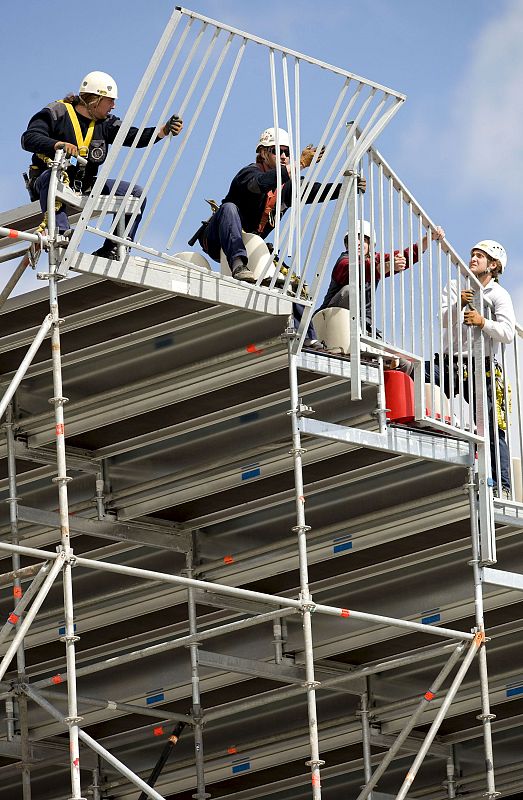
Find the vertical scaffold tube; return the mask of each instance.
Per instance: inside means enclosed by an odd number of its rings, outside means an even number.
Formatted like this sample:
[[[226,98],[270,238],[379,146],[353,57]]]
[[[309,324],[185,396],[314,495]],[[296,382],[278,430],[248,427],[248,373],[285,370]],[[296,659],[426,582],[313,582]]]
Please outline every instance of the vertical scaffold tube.
[[[294,466],[296,516],[297,524],[292,530],[297,533],[298,543],[300,582],[300,597],[302,604],[306,681],[311,757],[307,764],[311,770],[312,794],[313,800],[321,800],[321,781],[320,768],[324,763],[319,756],[319,747],[316,702],[316,689],[319,684],[315,680],[313,654],[312,625],[311,617],[314,606],[309,590],[306,535],[309,528],[305,523],[303,474],[301,438],[298,421],[301,410],[298,388],[297,367],[297,358],[292,352],[292,342],[290,338],[288,344],[291,409],[289,413],[292,427],[292,451]]]
[[[71,800],[83,800],[81,793],[79,747],[79,737],[76,680],[75,644],[79,637],[75,635],[72,578],[73,553],[70,541],[68,495],[67,485],[70,480],[66,473],[66,459],[63,405],[68,401],[63,395],[60,335],[60,324],[57,283],[60,277],[57,272],[55,238],[56,234],[55,203],[58,171],[62,151],[58,151],[54,159],[49,187],[48,200],[49,268],[49,283],[50,311],[52,319],[52,363],[54,396],[50,401],[54,407],[57,463],[57,476],[53,480],[57,483],[60,521],[61,540],[64,556],[63,579],[65,634],[61,639],[65,642],[68,701],[68,713],[65,719],[69,728],[71,785],[72,789]]]
[[[192,702],[192,714],[194,721],[194,739],[197,792],[192,796],[197,800],[205,800],[211,796],[205,789],[202,718],[200,690],[198,649],[199,645],[197,641],[193,641],[189,646],[191,666]],[[189,586],[187,591],[188,599],[189,630],[191,635],[197,634],[197,625],[196,606],[193,589]],[[194,552],[195,540],[192,550],[187,553],[186,560],[187,567],[186,571],[188,577],[193,577]]]
[[[484,639],[478,654],[481,701],[481,713],[477,718],[482,721],[488,797],[494,798],[500,795],[495,788],[491,721],[496,717],[490,712],[490,702],[488,688],[488,680],[487,661],[485,640]],[[468,489],[470,512],[471,530],[472,566],[473,570],[475,613],[476,627],[482,634],[485,630],[484,619],[483,594],[479,558],[480,536],[478,520],[478,503],[476,497],[477,489],[474,478],[474,468],[470,466],[468,478]],[[489,491],[486,487],[480,487],[480,491]]]
[[[364,776],[365,784],[369,784],[372,777],[371,746],[369,711],[369,681],[367,677],[366,682],[366,691],[361,695],[360,702],[360,712],[362,732],[362,743],[364,770]],[[372,790],[366,795],[371,800],[373,797]]]
[[[11,538],[12,544],[19,545],[18,522],[18,506],[14,433],[14,416],[12,404],[8,406],[5,427],[8,459],[9,507]],[[23,800],[31,800],[31,782],[29,760],[29,735],[27,709],[27,699],[25,695],[19,695],[17,700],[18,704],[22,755],[22,764],[21,771]],[[19,682],[25,682],[25,654],[22,640],[17,652],[17,677]],[[16,602],[22,597],[22,582],[16,574],[13,580],[13,596]],[[20,568],[20,554],[13,552],[12,557],[13,572],[17,572]],[[20,617],[15,625],[19,628],[21,623]]]

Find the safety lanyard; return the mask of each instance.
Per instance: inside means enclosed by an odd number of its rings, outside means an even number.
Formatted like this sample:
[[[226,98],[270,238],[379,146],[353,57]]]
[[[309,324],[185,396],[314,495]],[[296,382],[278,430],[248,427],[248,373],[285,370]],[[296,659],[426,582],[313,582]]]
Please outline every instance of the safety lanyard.
[[[76,112],[71,104],[63,101],[60,102],[63,102],[66,108],[75,133],[76,143],[78,148],[79,154],[84,157],[88,157],[88,149],[94,133],[95,121],[91,119],[84,139]]]

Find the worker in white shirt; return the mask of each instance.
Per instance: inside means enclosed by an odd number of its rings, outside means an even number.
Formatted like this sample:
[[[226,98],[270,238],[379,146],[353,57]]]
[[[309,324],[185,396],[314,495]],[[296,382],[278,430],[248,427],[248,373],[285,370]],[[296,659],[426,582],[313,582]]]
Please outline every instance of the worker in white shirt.
[[[501,368],[496,359],[501,344],[511,344],[515,335],[515,314],[511,298],[506,289],[499,285],[498,280],[507,264],[507,255],[503,245],[493,240],[482,240],[472,248],[468,268],[482,285],[485,298],[491,306],[492,312],[489,318],[484,316],[474,307],[474,289],[463,289],[458,299],[457,281],[453,280],[443,291],[442,302],[442,320],[444,328],[443,355],[444,389],[446,396],[450,397],[450,373],[449,338],[452,337],[453,353],[454,395],[459,391],[459,360],[456,352],[459,340],[459,326],[462,325],[462,341],[467,342],[467,327],[478,327],[485,337],[485,367],[487,375],[487,391],[489,418],[492,422],[492,410],[495,403],[498,432],[501,492],[506,499],[511,495],[509,453],[506,440],[507,414],[504,405]],[[467,355],[463,355],[463,388],[465,400],[469,401],[469,377],[474,373],[474,365],[469,365]],[[491,432],[491,464],[493,481],[497,482],[495,435]],[[440,386],[441,364],[438,353],[434,361],[434,381]],[[430,382],[431,363],[426,361],[426,381]]]

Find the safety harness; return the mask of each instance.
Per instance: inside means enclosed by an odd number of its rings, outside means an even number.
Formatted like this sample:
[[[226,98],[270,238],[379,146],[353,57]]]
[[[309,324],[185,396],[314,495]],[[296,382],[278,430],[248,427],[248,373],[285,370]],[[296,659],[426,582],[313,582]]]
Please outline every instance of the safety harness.
[[[95,120],[90,120],[88,128],[84,138],[77,115],[73,105],[63,100],[59,100],[65,107],[72,125],[78,151],[80,156],[87,158],[89,151],[89,146],[93,137],[95,126]],[[76,172],[73,188],[78,192],[82,192],[82,183],[85,171],[85,166],[78,166]],[[31,186],[39,175],[41,170],[36,166],[31,164],[30,173],[31,173],[27,188],[31,195]],[[38,158],[49,168],[52,166],[53,160],[49,157],[41,153],[37,153]],[[67,171],[63,170],[60,176],[61,181],[66,185],[70,185],[70,180]],[[37,231],[43,231],[47,226],[47,212],[45,212]],[[63,204],[60,200],[55,200],[55,210],[59,211]]]

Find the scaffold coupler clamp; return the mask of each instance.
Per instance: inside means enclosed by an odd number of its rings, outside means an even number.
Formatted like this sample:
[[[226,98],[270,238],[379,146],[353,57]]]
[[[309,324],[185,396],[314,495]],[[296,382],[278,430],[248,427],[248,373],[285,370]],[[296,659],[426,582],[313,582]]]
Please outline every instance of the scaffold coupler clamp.
[[[318,768],[324,766],[326,762],[324,760],[320,759],[315,760],[311,759],[307,761],[306,760],[305,765],[312,768]]]

